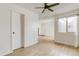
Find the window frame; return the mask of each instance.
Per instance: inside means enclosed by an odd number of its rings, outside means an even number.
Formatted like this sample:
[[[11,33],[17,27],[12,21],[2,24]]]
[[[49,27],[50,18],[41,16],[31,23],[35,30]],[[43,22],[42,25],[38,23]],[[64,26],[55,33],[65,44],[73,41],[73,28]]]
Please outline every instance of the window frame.
[[[58,23],[59,23],[59,19],[67,18],[66,19],[66,31],[65,32],[61,31],[59,31],[59,24],[58,25],[58,32],[65,33],[69,32],[68,28],[69,30],[68,25],[68,18],[71,17],[78,17],[78,15],[74,15],[70,16],[62,17],[58,18]],[[77,18],[76,19],[77,21]]]

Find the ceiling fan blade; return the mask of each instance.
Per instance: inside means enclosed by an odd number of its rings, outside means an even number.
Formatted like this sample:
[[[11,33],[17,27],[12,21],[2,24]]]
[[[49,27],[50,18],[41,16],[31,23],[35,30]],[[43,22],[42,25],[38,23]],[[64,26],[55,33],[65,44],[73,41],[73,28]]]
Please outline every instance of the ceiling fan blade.
[[[44,7],[48,6],[47,5],[47,3],[44,3]]]
[[[48,6],[48,7],[52,7],[60,4],[61,3],[55,3],[53,4]]]
[[[44,5],[47,5],[47,3],[44,3]]]
[[[45,9],[43,9],[42,13],[44,13]]]
[[[50,10],[51,12],[55,11],[49,8],[47,9]]]
[[[40,9],[41,8],[45,8],[43,7],[36,7],[34,8]]]

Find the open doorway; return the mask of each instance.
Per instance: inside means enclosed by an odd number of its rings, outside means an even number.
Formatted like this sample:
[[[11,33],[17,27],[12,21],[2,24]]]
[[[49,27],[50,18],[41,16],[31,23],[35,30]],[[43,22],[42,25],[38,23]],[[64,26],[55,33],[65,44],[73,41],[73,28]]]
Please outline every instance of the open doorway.
[[[20,19],[21,23],[20,21],[21,25],[21,47],[24,47],[24,36],[25,32],[24,34],[25,29],[24,31],[25,27],[25,18],[24,14],[22,14],[20,15]]]
[[[21,14],[17,12],[13,11],[12,14],[12,50],[13,50],[24,47],[24,14]]]

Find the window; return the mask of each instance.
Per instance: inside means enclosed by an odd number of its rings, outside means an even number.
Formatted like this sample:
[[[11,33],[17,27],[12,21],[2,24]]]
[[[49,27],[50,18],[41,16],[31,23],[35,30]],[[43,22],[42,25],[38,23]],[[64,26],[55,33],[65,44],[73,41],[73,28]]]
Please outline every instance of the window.
[[[58,20],[58,31],[61,32],[66,32],[66,18],[62,18]]]
[[[73,17],[69,17],[67,18],[68,24],[68,32],[76,32],[76,26],[77,20],[77,16],[71,16]]]
[[[70,16],[72,17],[67,17],[58,19],[58,32],[76,32],[76,28],[77,16]]]

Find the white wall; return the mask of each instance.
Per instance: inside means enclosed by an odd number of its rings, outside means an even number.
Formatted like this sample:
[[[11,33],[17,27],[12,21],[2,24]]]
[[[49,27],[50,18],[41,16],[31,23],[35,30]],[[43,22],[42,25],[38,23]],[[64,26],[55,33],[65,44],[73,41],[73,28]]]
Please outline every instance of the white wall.
[[[3,55],[8,53],[9,51],[10,53],[11,47],[10,49],[11,45],[11,41],[10,28],[10,7],[9,9],[8,5],[4,4],[0,4],[0,55]]]
[[[54,18],[49,18],[47,19],[42,19],[40,22],[40,35],[43,35],[51,37],[51,39],[54,39]]]
[[[25,25],[25,46],[29,46],[34,44],[38,42],[38,15],[36,14],[32,14],[34,13],[30,14],[29,19],[28,17],[28,20],[26,16]]]
[[[25,47],[29,46],[38,42],[38,38],[37,40],[38,36],[37,33],[38,35],[37,28],[39,26],[35,26],[37,23],[38,25],[38,15],[34,13],[31,11],[25,9],[16,5],[12,4],[0,4],[0,36],[1,34],[0,39],[0,55],[4,55],[12,52],[12,40],[11,33],[12,35],[11,28],[11,20],[12,22],[11,17],[11,13],[12,11],[16,11],[20,13],[20,14],[24,14],[25,16],[25,46],[24,44]],[[34,25],[34,28],[33,26]]]

